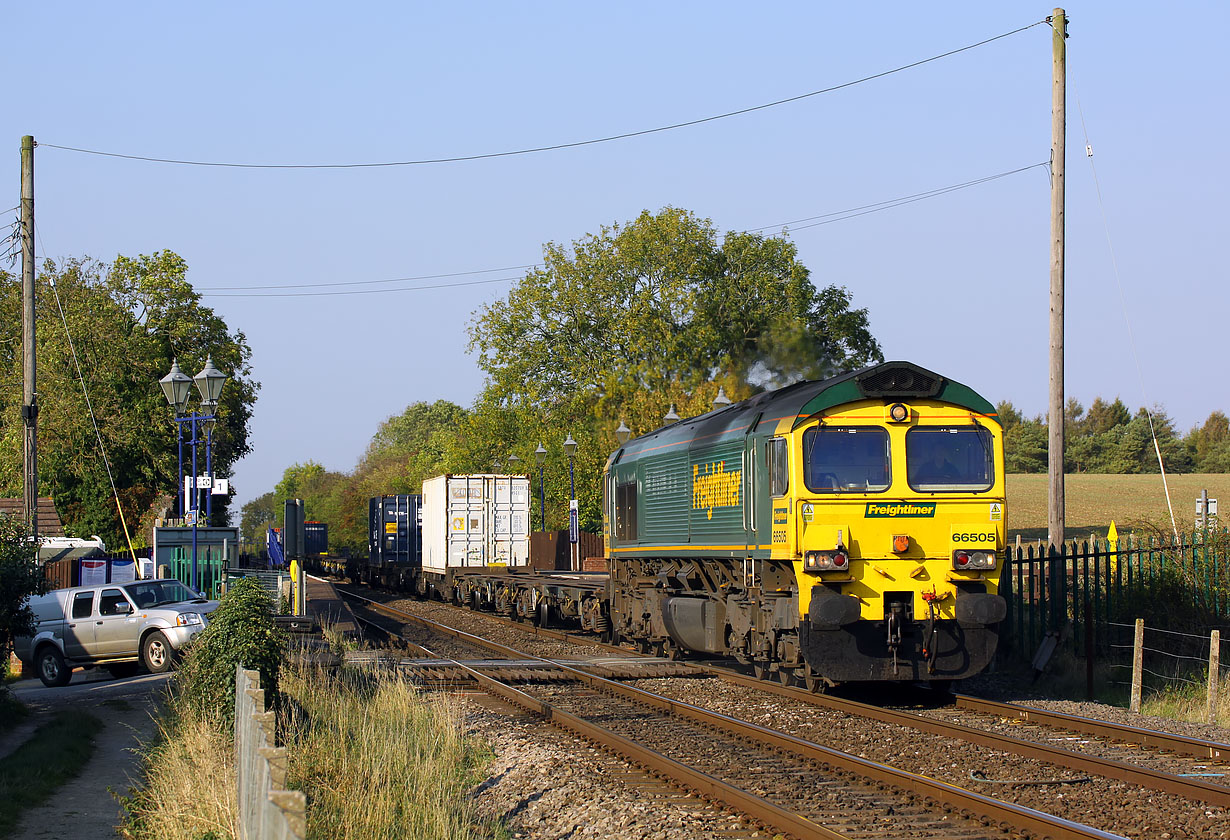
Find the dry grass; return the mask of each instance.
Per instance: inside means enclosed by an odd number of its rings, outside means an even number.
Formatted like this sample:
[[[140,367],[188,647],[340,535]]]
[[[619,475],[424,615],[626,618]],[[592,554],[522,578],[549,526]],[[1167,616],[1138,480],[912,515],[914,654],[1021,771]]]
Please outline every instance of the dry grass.
[[[233,739],[229,727],[219,727],[217,722],[192,716],[160,719],[155,743],[143,746],[143,772],[145,787],[124,801],[126,816],[121,835],[132,840],[221,840],[237,837],[237,810]]]
[[[1069,537],[1086,538],[1092,533],[1103,539],[1113,519],[1121,534],[1143,523],[1156,523],[1164,520],[1168,532],[1170,523],[1161,475],[1104,475],[1083,473],[1067,475],[1065,479],[1065,509],[1066,529]],[[1045,538],[1047,526],[1048,480],[1046,474],[1012,474],[1007,477],[1007,518],[1010,536],[1021,534],[1023,539]],[[1167,476],[1175,518],[1181,532],[1193,529],[1195,502],[1203,489],[1207,489],[1210,497],[1230,500],[1230,474],[1189,474]],[[1222,517],[1223,522],[1230,522],[1230,507]]]
[[[441,695],[425,696],[393,674],[378,676],[342,669],[335,672],[289,665],[282,671],[281,684],[287,703],[284,738],[289,760],[287,787],[304,791],[308,797],[308,837],[335,840],[383,840],[387,838],[414,838],[450,840],[490,835],[478,830],[465,793],[481,760],[478,747],[463,738],[456,701]]]

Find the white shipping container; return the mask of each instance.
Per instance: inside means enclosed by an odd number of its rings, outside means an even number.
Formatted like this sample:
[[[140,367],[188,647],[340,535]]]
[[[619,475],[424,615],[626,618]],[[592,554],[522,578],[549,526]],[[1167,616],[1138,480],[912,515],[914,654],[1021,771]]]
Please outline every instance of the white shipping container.
[[[491,474],[445,475],[427,479],[423,484],[422,511],[423,565],[424,572],[443,574],[450,568],[484,568],[490,565],[527,566],[529,558],[530,486],[528,477]]]

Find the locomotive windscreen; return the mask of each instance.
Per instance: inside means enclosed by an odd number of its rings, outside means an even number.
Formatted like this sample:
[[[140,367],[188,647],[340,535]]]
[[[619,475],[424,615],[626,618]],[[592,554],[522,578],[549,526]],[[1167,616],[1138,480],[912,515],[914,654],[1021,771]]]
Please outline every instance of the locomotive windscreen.
[[[890,483],[890,440],[886,430],[878,427],[821,427],[805,431],[803,438],[805,480],[809,489],[816,492],[879,492],[887,489]]]
[[[976,426],[955,427],[920,427],[909,430],[906,436],[907,476],[912,489],[920,491],[980,491],[990,489],[994,480],[992,440],[989,430]]]

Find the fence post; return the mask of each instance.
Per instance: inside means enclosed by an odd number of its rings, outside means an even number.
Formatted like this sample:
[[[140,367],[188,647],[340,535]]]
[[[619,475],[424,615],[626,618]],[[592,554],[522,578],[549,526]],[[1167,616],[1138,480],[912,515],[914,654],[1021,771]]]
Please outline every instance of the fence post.
[[[1141,709],[1143,666],[1144,619],[1136,619],[1134,637],[1132,682],[1130,708],[1131,712],[1139,713]]]
[[[1091,603],[1088,593],[1086,593],[1084,604],[1085,618],[1085,640],[1086,676],[1086,690],[1087,700],[1092,701],[1094,697],[1094,627],[1090,619]]]
[[[1207,723],[1216,724],[1219,688],[1220,630],[1212,630],[1210,638],[1209,671],[1208,676]]]

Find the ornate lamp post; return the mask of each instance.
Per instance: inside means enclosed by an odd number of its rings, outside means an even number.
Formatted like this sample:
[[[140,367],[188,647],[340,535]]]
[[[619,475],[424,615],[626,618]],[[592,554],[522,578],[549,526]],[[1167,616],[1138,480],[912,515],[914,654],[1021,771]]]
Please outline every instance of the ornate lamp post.
[[[540,475],[540,530],[545,532],[545,510],[544,467],[547,451],[540,442],[534,454],[536,463],[539,467]]]
[[[631,429],[621,420],[619,427],[615,430],[615,434],[620,445],[622,446],[627,443],[631,436]]]
[[[179,511],[181,519],[188,513],[185,496],[183,469],[183,424],[189,424],[192,459],[192,496],[191,500],[192,544],[191,589],[198,592],[198,541],[199,499],[197,446],[199,441],[198,424],[205,433],[207,471],[212,481],[212,434],[216,421],[215,413],[223,386],[228,377],[213,365],[211,357],[207,357],[205,367],[191,379],[178,368],[177,360],[173,360],[172,370],[159,383],[174,413],[177,430],[179,457]],[[186,413],[192,385],[195,381],[201,400],[201,412]],[[212,507],[210,498],[207,503],[207,517]]]

